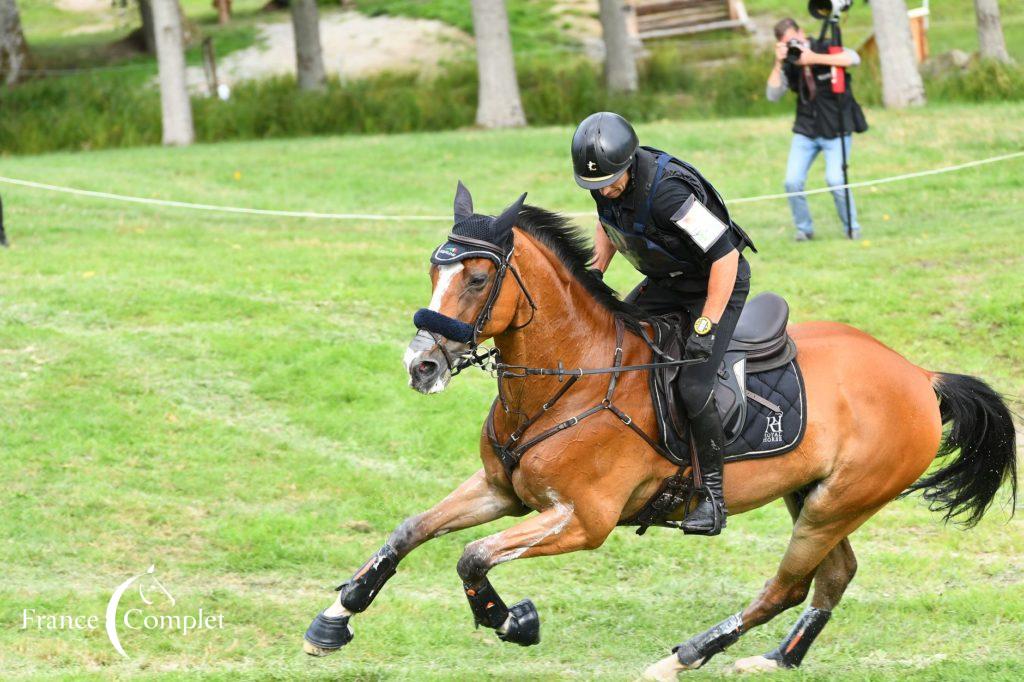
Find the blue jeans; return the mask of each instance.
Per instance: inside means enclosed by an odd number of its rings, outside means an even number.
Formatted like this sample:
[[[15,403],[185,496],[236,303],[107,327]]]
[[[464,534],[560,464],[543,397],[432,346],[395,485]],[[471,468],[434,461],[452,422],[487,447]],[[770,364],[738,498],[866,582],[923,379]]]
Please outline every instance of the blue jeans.
[[[786,192],[799,192],[804,190],[807,176],[810,167],[819,152],[824,152],[825,162],[825,178],[828,185],[833,187],[843,185],[842,158],[842,149],[840,145],[840,138],[811,138],[796,132],[793,137],[787,164],[785,186]],[[788,198],[796,227],[798,231],[808,235],[813,234],[813,223],[805,194]],[[831,192],[844,232],[846,228],[846,205],[845,190],[837,190]],[[858,234],[860,229],[851,191],[850,198],[851,220],[852,230]],[[851,134],[844,138],[848,160],[850,155]]]

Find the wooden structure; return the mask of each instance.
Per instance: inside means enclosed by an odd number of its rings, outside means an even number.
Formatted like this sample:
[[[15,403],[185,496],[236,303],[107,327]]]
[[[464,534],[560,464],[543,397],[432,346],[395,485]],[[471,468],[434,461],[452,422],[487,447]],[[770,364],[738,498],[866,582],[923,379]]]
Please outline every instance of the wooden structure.
[[[908,11],[912,39],[917,63],[919,64],[925,61],[929,55],[929,47],[927,34],[929,9],[927,0],[923,6]],[[878,48],[873,32],[862,44],[857,50],[863,59],[869,57],[878,58]]]
[[[751,24],[742,0],[632,0],[629,4],[632,8],[630,26],[631,33],[641,40],[648,40],[672,37],[722,29],[738,29],[751,30]]]

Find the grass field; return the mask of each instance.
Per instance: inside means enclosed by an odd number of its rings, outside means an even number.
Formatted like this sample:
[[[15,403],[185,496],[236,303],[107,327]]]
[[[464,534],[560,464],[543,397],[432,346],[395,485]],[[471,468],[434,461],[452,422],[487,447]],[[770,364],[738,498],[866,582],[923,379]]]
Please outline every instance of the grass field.
[[[506,600],[535,599],[543,622],[543,644],[527,650],[500,644],[490,631],[474,631],[454,568],[463,544],[508,525],[503,523],[440,538],[412,554],[369,611],[354,621],[356,640],[338,656],[316,661],[300,653],[301,636],[310,619],[403,517],[430,505],[479,467],[475,442],[494,388],[489,377],[466,373],[439,397],[409,391],[400,358],[412,332],[411,313],[428,301],[427,256],[448,228],[446,224],[314,221],[198,213],[77,198],[0,185],[12,248],[0,251],[0,467],[4,490],[0,513],[0,678],[206,677],[212,679],[631,679],[675,644],[745,606],[772,573],[787,541],[789,520],[781,502],[736,518],[718,539],[695,539],[655,529],[642,538],[619,530],[599,552],[506,564],[491,575]],[[794,321],[833,318],[863,328],[923,367],[982,376],[1009,396],[1024,396],[1024,158],[855,193],[866,239],[845,242],[828,197],[812,197],[820,240],[794,245],[785,201],[739,205],[734,213],[762,250],[752,258],[755,290],[771,289],[789,298]],[[312,139],[4,158],[0,175],[128,194],[237,205],[308,210],[437,214],[448,212],[456,178],[465,180],[482,210],[496,211],[527,189],[535,204],[564,211],[589,208],[568,174],[568,128]],[[796,680],[1024,679],[1024,517],[1009,521],[1002,499],[977,529],[966,533],[944,526],[915,498],[891,505],[853,536],[861,570]],[[855,141],[851,176],[859,181],[1024,149],[1024,105],[869,113],[873,130]],[[643,141],[673,150],[701,167],[729,198],[781,191],[789,116],[720,122],[665,122],[640,126]],[[103,613],[115,587],[152,564],[177,605],[158,599],[152,614],[221,613],[225,627],[190,634],[121,629],[128,661],[113,651],[103,629]],[[798,615],[793,611],[758,629],[691,677],[713,679],[734,659],[774,648]],[[96,629],[23,628],[25,610],[100,618]],[[637,280],[619,258],[608,279],[622,290]],[[138,593],[128,593],[121,608],[142,607]]]

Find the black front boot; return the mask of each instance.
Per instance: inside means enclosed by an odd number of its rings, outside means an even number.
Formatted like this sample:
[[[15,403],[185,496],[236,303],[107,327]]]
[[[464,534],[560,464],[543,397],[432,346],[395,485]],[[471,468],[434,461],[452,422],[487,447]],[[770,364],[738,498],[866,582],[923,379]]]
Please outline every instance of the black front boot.
[[[717,535],[725,528],[727,512],[723,492],[723,449],[725,440],[724,429],[712,394],[702,409],[690,419],[691,439],[698,458],[702,479],[702,487],[699,491],[704,494],[704,498],[693,511],[689,513],[683,521],[681,527],[685,534]]]

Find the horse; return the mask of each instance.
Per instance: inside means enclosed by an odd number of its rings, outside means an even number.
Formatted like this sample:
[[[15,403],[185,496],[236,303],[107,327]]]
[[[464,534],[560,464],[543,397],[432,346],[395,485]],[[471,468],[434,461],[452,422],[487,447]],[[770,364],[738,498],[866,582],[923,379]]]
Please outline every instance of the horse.
[[[378,551],[341,587],[334,603],[315,617],[304,638],[304,651],[317,657],[337,651],[354,637],[350,620],[369,606],[404,557],[427,540],[509,516],[527,516],[516,525],[467,545],[456,567],[476,623],[495,630],[500,639],[525,646],[539,642],[539,614],[530,599],[507,606],[487,577],[491,569],[504,562],[599,548],[616,526],[634,517],[678,468],[656,452],[657,427],[648,384],[652,348],[642,337],[650,322],[588,270],[594,254],[588,241],[562,216],[524,204],[525,194],[496,218],[474,213],[470,194],[460,183],[455,202],[455,229],[432,256],[430,305],[416,314],[417,331],[404,356],[410,387],[424,394],[441,392],[465,366],[499,357],[499,392],[478,441],[482,467],[438,504],[401,522]],[[921,490],[933,509],[969,528],[980,520],[1005,482],[1013,505],[1016,498],[1015,434],[1010,412],[1001,397],[980,378],[923,370],[863,331],[837,322],[811,322],[789,325],[806,390],[807,426],[799,446],[782,456],[726,463],[724,492],[730,513],[740,514],[783,498],[794,521],[791,539],[774,575],[745,608],[685,642],[643,672],[647,679],[675,679],[679,672],[699,668],[750,630],[812,597],[790,634],[771,652],[736,662],[737,671],[798,667],[854,576],[858,565],[848,536],[896,497]],[[520,443],[518,466],[508,469],[497,442]],[[949,464],[921,478],[937,457],[954,456]],[[494,348],[484,354],[477,346],[490,339]],[[687,510],[685,505],[670,517],[679,520]]]

